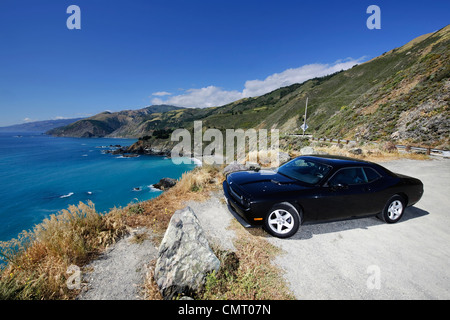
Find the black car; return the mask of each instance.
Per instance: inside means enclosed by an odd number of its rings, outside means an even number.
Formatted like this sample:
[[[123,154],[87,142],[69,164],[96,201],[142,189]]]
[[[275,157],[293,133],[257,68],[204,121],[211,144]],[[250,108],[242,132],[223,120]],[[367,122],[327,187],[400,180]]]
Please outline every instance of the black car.
[[[285,238],[292,236],[296,233],[300,225],[308,223],[374,215],[378,215],[381,219],[388,223],[394,223],[400,220],[406,207],[411,206],[418,202],[423,194],[423,183],[418,179],[394,173],[379,165],[371,162],[344,157],[328,156],[302,156],[294,159],[274,170],[246,171],[235,172],[228,174],[223,184],[224,194],[231,209],[244,219],[248,226],[263,225],[268,232],[276,237]]]

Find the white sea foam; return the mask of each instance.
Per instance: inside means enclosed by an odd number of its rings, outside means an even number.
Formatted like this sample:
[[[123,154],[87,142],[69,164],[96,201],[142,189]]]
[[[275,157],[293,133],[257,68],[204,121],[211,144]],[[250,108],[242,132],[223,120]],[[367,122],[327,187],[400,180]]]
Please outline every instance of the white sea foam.
[[[195,158],[191,158],[191,159],[194,163],[195,165],[201,167],[202,165],[202,160]]]
[[[153,184],[152,184],[148,186],[150,190],[150,192],[161,192],[161,190],[157,188],[155,188]]]
[[[75,193],[71,192],[70,193],[66,195],[60,196],[60,198],[66,198],[70,197]]]

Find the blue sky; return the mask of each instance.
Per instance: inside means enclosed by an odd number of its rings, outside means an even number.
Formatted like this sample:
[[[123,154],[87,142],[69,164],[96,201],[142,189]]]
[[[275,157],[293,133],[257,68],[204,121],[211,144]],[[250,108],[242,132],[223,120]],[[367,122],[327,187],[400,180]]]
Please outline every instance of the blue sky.
[[[84,0],[0,0],[0,126],[31,121],[92,115],[107,110],[137,109],[156,103],[171,103],[186,107],[220,105],[242,97],[259,95],[278,86],[322,75],[360,63],[406,43],[416,37],[442,28],[449,23],[450,2],[446,0],[412,1],[400,1],[356,0],[352,1],[220,0],[163,1],[141,0],[116,1]],[[374,4],[381,8],[381,30],[370,30],[366,27],[367,7]],[[81,10],[81,30],[69,30],[66,25],[68,5],[77,4]]]

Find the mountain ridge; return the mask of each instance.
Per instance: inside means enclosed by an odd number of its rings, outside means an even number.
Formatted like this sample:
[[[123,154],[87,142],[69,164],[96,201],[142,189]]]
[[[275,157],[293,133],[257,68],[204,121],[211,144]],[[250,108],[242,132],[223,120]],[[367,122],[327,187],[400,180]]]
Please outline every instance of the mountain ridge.
[[[85,119],[80,117],[80,118],[65,119],[47,120],[35,121],[19,124],[12,125],[8,126],[0,127],[0,132],[28,132],[43,133],[58,127],[65,126],[82,119]]]
[[[46,134],[63,137],[125,137],[136,137],[146,132],[146,128],[141,128],[140,126],[145,119],[154,115],[182,108],[168,105],[154,105],[136,110],[125,110],[117,112],[113,112],[105,111],[94,116],[77,121],[68,125],[50,130],[46,132]]]
[[[347,70],[278,89],[258,97],[246,98],[218,107],[204,108],[177,108],[163,112],[157,112],[134,118],[132,122],[124,126],[119,125],[113,130],[98,130],[97,135],[129,137],[139,138],[146,137],[150,144],[152,133],[163,130],[170,132],[178,128],[192,129],[194,120],[202,120],[204,130],[211,128],[224,129],[277,128],[283,133],[301,133],[299,128],[303,123],[306,98],[309,98],[307,121],[309,127],[308,132],[318,136],[374,141],[385,140],[392,140],[396,142],[426,145],[434,147],[449,148],[450,118],[449,102],[450,72],[450,26],[446,26],[438,31],[420,36],[371,60],[355,66]],[[97,115],[86,121],[99,120],[92,125],[98,128],[106,127],[111,124]],[[71,133],[66,127],[58,131],[63,134]]]

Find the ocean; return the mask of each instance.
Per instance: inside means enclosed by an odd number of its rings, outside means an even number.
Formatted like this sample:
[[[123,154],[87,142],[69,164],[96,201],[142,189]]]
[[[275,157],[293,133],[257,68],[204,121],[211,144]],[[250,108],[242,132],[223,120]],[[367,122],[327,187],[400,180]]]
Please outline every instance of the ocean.
[[[159,195],[161,191],[151,186],[166,176],[177,180],[183,173],[193,169],[196,164],[175,164],[169,159],[163,157],[142,155],[138,157],[127,158],[120,155],[105,153],[105,150],[113,150],[115,145],[128,146],[137,141],[132,139],[90,138],[60,138],[40,134],[20,133],[0,133],[0,241],[6,241],[16,237],[22,231],[31,229],[48,217],[71,205],[92,200],[98,212],[105,212],[114,207],[123,207],[132,202],[138,202],[151,199]]]

